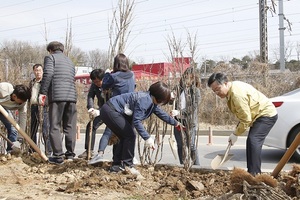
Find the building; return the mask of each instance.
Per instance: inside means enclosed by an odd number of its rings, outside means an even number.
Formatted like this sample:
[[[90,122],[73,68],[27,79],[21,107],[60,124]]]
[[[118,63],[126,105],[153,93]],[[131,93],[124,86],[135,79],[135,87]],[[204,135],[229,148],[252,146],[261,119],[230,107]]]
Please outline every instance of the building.
[[[148,80],[146,81],[153,80],[153,81],[160,80],[166,78],[177,78],[189,67],[190,67],[191,58],[189,57],[184,57],[182,58],[174,58],[172,63],[163,62],[161,63],[141,64],[137,64],[132,66],[132,71],[134,72],[136,80],[139,81]]]

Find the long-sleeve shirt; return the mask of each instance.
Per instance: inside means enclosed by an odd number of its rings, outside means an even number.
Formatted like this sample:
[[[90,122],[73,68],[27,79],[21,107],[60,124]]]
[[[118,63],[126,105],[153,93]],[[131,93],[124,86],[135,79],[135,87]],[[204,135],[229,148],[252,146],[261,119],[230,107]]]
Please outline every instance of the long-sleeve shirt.
[[[13,93],[14,89],[13,85],[7,82],[1,82],[0,85],[0,105],[7,110],[18,110],[19,114],[19,121],[18,123],[22,129],[23,130],[25,130],[26,126],[27,116],[27,101],[23,103],[20,105],[14,101],[11,100],[11,94]]]
[[[239,120],[239,123],[236,128],[235,133],[236,135],[240,135],[244,133],[247,129],[252,126],[253,122],[258,118],[263,116],[270,117],[274,117],[277,113],[276,109],[272,102],[262,93],[249,84],[239,81],[233,81],[227,95],[227,104],[232,113],[234,113]]]

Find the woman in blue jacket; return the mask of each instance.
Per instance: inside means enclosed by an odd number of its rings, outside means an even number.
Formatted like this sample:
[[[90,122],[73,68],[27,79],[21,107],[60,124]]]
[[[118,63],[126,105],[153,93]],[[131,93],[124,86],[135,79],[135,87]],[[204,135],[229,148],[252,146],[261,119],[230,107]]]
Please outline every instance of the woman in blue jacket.
[[[167,123],[180,128],[180,123],[160,108],[160,105],[166,105],[170,100],[171,92],[165,83],[159,81],[151,85],[148,91],[144,92],[137,92],[122,94],[111,98],[107,103],[103,105],[100,112],[95,113],[96,116],[100,114],[100,117],[106,125],[108,127],[117,135],[120,141],[117,145],[113,155],[113,162],[109,172],[117,172],[124,171],[126,166],[133,168],[133,162],[136,139],[136,135],[133,128],[135,128],[139,134],[145,141],[145,146],[154,149],[154,141],[144,127],[142,121],[148,118],[153,113]]]
[[[106,73],[103,78],[102,83],[102,90],[105,97],[113,97],[122,94],[127,93],[134,92],[135,86],[135,79],[134,74],[129,68],[129,63],[128,58],[123,54],[121,53],[114,57],[113,69],[112,73]],[[99,143],[98,154],[93,157],[89,162],[89,164],[94,164],[98,162],[100,162],[104,160],[104,152],[109,142],[109,140],[112,135],[112,134],[111,130],[107,127],[106,127],[102,136]],[[114,152],[116,147],[116,146],[114,144],[113,149]]]

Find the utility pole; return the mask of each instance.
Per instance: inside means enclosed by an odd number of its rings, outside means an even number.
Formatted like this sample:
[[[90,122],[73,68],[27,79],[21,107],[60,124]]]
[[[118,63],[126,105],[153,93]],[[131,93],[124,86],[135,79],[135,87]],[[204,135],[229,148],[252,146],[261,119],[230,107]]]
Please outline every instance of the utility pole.
[[[279,19],[279,29],[280,45],[280,71],[283,72],[285,71],[285,56],[284,34],[285,27],[284,26],[284,22],[283,5],[283,0],[278,0],[279,2],[279,15],[278,13]]]
[[[268,63],[268,42],[267,25],[267,0],[259,0],[259,11],[260,29],[260,54],[261,62],[266,63]]]

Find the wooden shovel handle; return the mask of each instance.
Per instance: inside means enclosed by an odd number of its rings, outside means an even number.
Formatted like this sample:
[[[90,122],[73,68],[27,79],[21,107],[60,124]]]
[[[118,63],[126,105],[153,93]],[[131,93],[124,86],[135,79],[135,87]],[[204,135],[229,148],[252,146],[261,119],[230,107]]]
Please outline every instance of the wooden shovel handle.
[[[25,131],[21,129],[21,127],[16,123],[14,119],[10,116],[9,115],[5,109],[0,105],[0,111],[3,115],[16,129],[22,136],[29,144],[41,157],[43,159],[46,161],[49,159],[47,157],[40,149],[31,139],[26,133]]]
[[[273,171],[271,175],[275,178],[277,177],[279,173],[285,165],[289,160],[295,151],[298,147],[300,143],[300,134],[299,132],[290,146],[281,159]]]
[[[88,147],[87,152],[87,158],[85,159],[90,160],[91,156],[91,144],[92,136],[93,124],[94,118],[93,116],[90,120],[90,124],[89,135]]]
[[[226,159],[228,155],[229,151],[231,147],[232,146],[230,142],[229,142],[226,150],[223,158],[221,162],[220,161],[220,165],[222,165]]]

